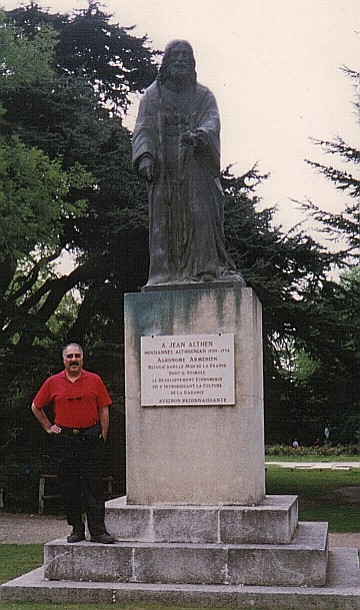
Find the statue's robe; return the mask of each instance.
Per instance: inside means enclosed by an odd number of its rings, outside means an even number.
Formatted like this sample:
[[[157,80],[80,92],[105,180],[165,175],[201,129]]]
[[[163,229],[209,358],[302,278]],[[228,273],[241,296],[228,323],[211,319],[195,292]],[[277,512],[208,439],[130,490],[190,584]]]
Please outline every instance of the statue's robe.
[[[133,137],[133,165],[138,170],[140,159],[145,155],[151,156],[154,164],[154,179],[148,183],[149,217],[149,240],[150,262],[148,285],[168,283],[176,283],[222,279],[230,274],[242,280],[225,248],[223,224],[224,197],[220,181],[220,120],[216,101],[210,90],[199,84],[192,85],[185,91],[175,91],[156,81],[146,91],[141,100]],[[181,135],[188,131],[201,133],[201,140],[198,146],[181,143]]]

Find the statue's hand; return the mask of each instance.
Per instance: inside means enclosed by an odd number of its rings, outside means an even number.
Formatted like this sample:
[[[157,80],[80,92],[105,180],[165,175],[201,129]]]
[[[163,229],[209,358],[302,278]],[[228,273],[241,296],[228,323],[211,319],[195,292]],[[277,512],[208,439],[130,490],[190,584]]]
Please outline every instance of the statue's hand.
[[[190,131],[186,131],[186,132],[182,134],[180,140],[181,144],[192,145],[194,145],[195,141],[195,135],[194,133]]]
[[[148,181],[150,181],[153,179],[154,169],[154,163],[152,158],[148,155],[144,155],[144,156],[140,158],[138,170],[140,175]]]
[[[203,151],[207,148],[208,142],[207,134],[201,130],[197,130],[193,135],[195,148],[201,151]]]
[[[207,145],[207,138],[205,133],[199,130],[194,132],[188,131],[181,135],[181,144],[191,145],[199,149],[205,149]]]

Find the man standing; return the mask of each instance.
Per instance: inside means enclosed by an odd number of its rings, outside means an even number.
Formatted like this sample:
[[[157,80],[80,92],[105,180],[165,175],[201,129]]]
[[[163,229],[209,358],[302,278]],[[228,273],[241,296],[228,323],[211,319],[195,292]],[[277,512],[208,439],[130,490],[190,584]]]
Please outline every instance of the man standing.
[[[192,46],[187,41],[176,40],[167,44],[158,78],[146,91],[141,101],[133,136],[133,163],[136,170],[148,183],[150,264],[148,285],[236,280],[244,287],[245,283],[225,248],[225,241],[223,229],[224,197],[220,181],[220,121],[216,100],[210,90],[197,82]]]
[[[85,525],[82,519],[82,512],[86,513],[88,526],[92,542],[111,544],[116,540],[107,532],[104,524],[105,510],[102,475],[104,452],[104,448],[109,426],[109,412],[108,408],[112,401],[101,378],[96,374],[83,369],[83,351],[80,345],[72,343],[65,346],[62,351],[64,370],[48,378],[41,387],[35,397],[31,407],[35,416],[45,431],[52,436],[53,451],[61,493],[68,523],[73,529],[67,540],[70,544],[85,540]],[[54,424],[50,422],[43,409],[52,402],[54,409]]]

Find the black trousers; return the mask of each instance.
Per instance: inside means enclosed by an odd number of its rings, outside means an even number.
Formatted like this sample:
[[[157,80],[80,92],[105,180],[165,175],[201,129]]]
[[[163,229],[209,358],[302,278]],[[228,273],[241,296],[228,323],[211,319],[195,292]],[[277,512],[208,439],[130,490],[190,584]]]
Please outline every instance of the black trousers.
[[[53,436],[53,452],[60,489],[68,524],[72,526],[78,532],[84,531],[84,526],[81,514],[86,513],[88,527],[91,535],[95,536],[106,531],[104,522],[105,512],[105,507],[103,483],[104,442],[100,434],[100,425],[74,435],[71,431],[63,429],[61,433]]]

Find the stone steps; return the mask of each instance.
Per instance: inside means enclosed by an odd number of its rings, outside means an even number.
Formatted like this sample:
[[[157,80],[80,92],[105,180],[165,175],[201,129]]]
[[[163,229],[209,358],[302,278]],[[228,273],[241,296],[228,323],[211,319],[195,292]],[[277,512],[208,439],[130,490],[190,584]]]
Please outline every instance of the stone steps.
[[[265,496],[263,501],[255,506],[190,506],[168,505],[162,506],[126,505],[126,496],[108,501],[106,505],[106,522],[108,530],[120,541],[188,543],[261,544],[285,544],[290,542],[296,528],[298,517],[298,509],[297,496],[273,496]]]
[[[48,581],[44,579],[43,567],[1,585],[1,599],[8,602],[27,601],[47,603],[138,604],[150,604],[196,608],[244,608],[257,607],[266,610],[320,610],[329,610],[333,608],[340,610],[358,610],[360,606],[360,586],[358,554],[356,549],[334,548],[329,553],[327,583],[322,587],[286,587],[254,586],[210,585],[187,585],[102,582]],[[92,548],[96,545],[87,545]]]
[[[118,542],[113,545],[92,544],[85,541],[80,543],[69,545],[63,539],[45,544],[45,577],[51,580],[64,580],[98,582],[132,582],[172,584],[208,584],[272,586],[323,586],[326,581],[326,572],[328,551],[327,544],[327,523],[300,523],[290,543],[281,545],[259,544],[243,544],[239,545],[137,542]]]

